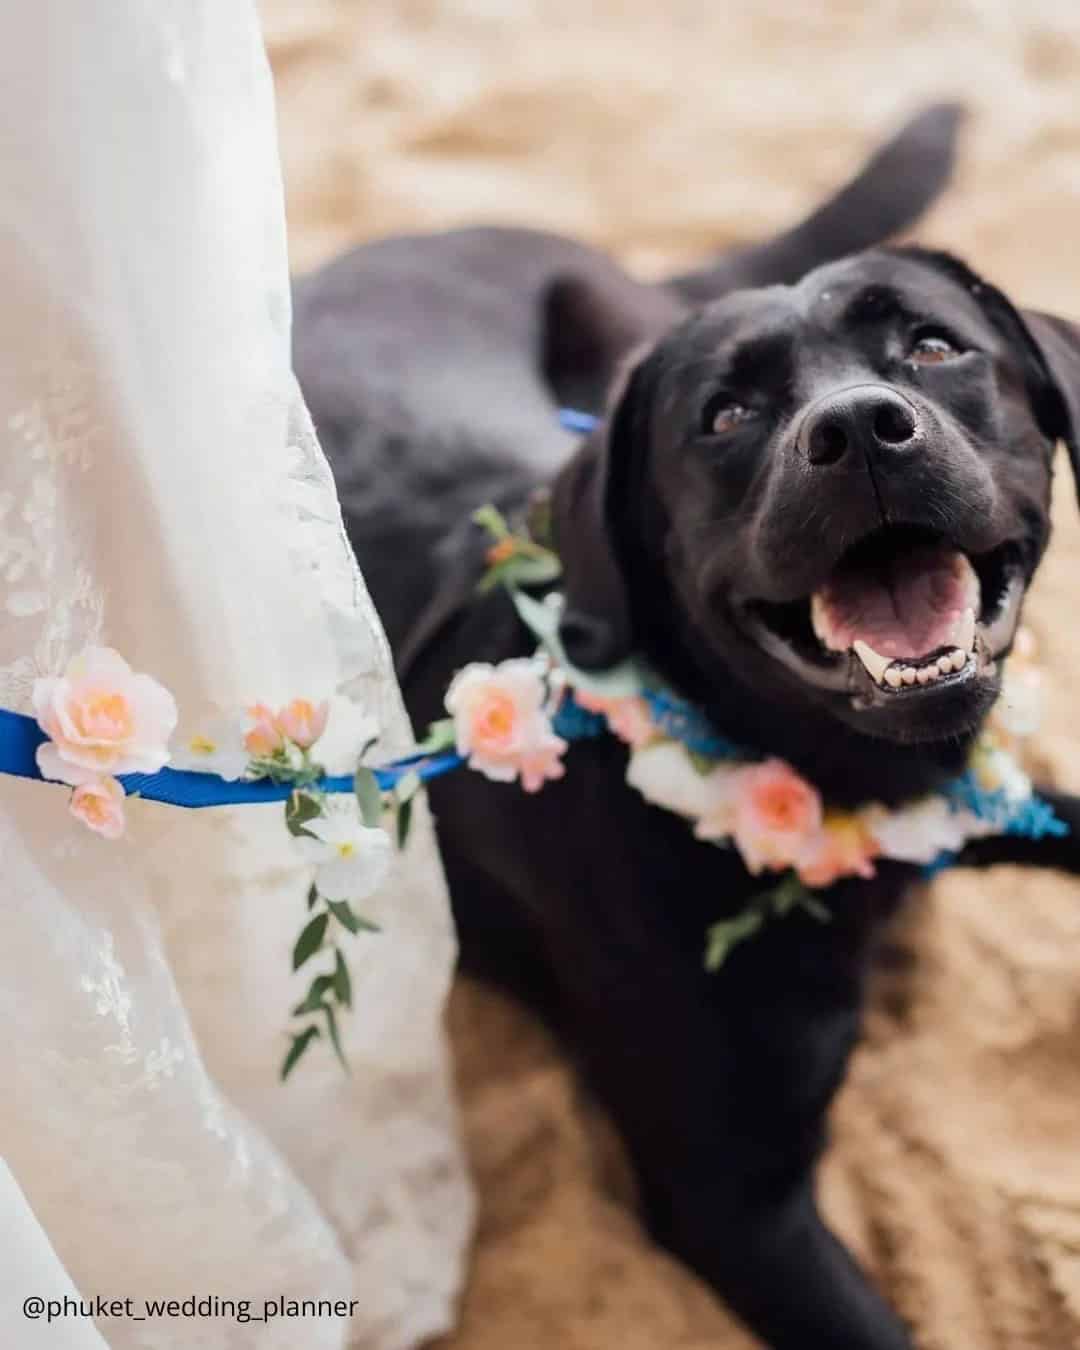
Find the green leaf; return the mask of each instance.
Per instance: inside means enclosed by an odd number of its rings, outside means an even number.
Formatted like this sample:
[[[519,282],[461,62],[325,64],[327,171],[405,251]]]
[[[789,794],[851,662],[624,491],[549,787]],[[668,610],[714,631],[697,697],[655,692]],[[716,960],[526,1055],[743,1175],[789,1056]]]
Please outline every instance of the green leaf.
[[[354,791],[359,803],[361,816],[364,824],[369,827],[377,827],[381,820],[383,805],[383,796],[374,773],[370,768],[362,766],[357,769],[354,780]]]
[[[685,747],[685,752],[695,771],[702,776],[708,776],[717,766],[717,759]]]
[[[510,529],[503,515],[494,505],[489,503],[477,508],[472,514],[472,521],[488,531],[494,539],[500,540],[509,536]]]
[[[325,911],[312,918],[302,931],[293,949],[293,969],[297,970],[320,949],[328,925],[329,915]]]
[[[325,995],[330,989],[334,988],[334,978],[330,975],[323,974],[318,976],[314,979],[304,1000],[292,1010],[292,1016],[300,1016],[319,1011],[323,1003]]]
[[[832,913],[825,904],[807,890],[800,899],[800,904],[803,909],[814,918],[823,923],[830,923],[833,917]]]
[[[285,819],[287,827],[292,835],[311,837],[311,832],[304,828],[306,824],[322,815],[322,804],[318,798],[306,792],[294,791],[287,800],[285,811]]]
[[[312,1041],[321,1035],[320,1028],[316,1025],[310,1025],[302,1032],[292,1037],[292,1044],[281,1067],[280,1074],[281,1081],[285,1081]]]
[[[319,893],[316,885],[312,883],[307,895],[307,907],[309,911],[313,909],[317,903],[319,898]]]
[[[567,657],[557,633],[562,611],[556,606],[545,604],[520,591],[512,591],[512,599],[522,620],[565,672],[570,685],[604,697],[627,697],[641,694],[645,684],[645,672],[639,663],[629,659],[602,672],[585,672],[574,667]]]
[[[340,949],[335,949],[335,970],[332,978],[334,990],[338,1000],[345,1008],[352,1008],[352,992],[351,981],[348,969]]]
[[[764,915],[761,909],[754,904],[732,918],[715,923],[708,928],[704,968],[712,974],[721,967],[734,947],[757,932],[764,922]]]
[[[395,788],[395,795],[399,803],[403,805],[409,802],[422,785],[422,780],[417,772],[410,769],[398,782]]]
[[[327,901],[328,908],[334,916],[351,934],[355,935],[362,931],[373,932],[381,932],[379,926],[371,921],[356,914],[347,901]]]
[[[793,871],[785,875],[774,889],[763,894],[760,898],[761,903],[772,909],[777,916],[784,917],[800,904],[807,893],[804,885]]]
[[[344,1055],[339,1036],[337,1021],[333,1008],[329,1004],[324,1004],[321,1010],[326,1018],[328,1032],[335,1052],[339,1061],[346,1072],[350,1072],[349,1067]]]
[[[544,550],[536,549],[534,545],[528,551],[516,553],[502,561],[490,566],[479,584],[479,591],[486,594],[500,584],[512,589],[517,586],[537,586],[552,582],[562,575],[562,566],[557,556]]]
[[[399,805],[396,815],[396,841],[399,851],[404,850],[407,844],[411,825],[413,806],[412,800],[406,800]]]
[[[433,754],[452,747],[456,744],[455,724],[453,718],[446,718],[432,723],[429,727],[426,737],[416,745],[416,752],[426,754]]]

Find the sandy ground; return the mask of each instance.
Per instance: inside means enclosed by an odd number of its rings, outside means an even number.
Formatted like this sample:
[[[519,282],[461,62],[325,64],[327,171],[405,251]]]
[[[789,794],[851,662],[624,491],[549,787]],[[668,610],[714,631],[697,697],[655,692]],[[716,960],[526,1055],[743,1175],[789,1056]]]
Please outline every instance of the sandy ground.
[[[806,0],[738,4],[672,0],[261,0],[278,85],[294,264],[306,268],[361,237],[482,220],[549,225],[612,248],[646,275],[721,243],[755,238],[788,222],[851,169],[866,149],[922,100],[960,95],[972,109],[957,183],[918,236],[957,251],[1023,301],[1080,315],[1080,100],[1080,8],[1070,1]],[[1004,871],[992,877],[946,877],[912,912],[876,996],[864,1044],[838,1105],[825,1180],[826,1204],[930,1350],[1061,1350],[1080,1345],[1080,883]],[[483,1206],[463,1324],[445,1350],[690,1350],[749,1346],[706,1290],[641,1237],[615,1149],[578,1099],[570,1075],[542,1034],[517,1010],[478,989],[459,987],[452,1014],[469,1141]],[[1080,545],[1075,506],[1063,475],[1057,501],[1058,535],[1027,613],[1047,661],[1048,715],[1039,750],[1057,781],[1080,791],[1080,719],[1071,712],[1080,648],[1074,617]]]

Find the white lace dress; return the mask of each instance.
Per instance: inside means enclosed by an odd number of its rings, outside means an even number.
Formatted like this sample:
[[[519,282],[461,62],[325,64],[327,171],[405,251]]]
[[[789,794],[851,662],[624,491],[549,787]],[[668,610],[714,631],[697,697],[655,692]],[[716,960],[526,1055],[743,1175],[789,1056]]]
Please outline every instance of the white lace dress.
[[[0,777],[0,1082],[0,1340],[5,1345],[170,1350],[174,1347],[403,1350],[451,1324],[471,1217],[440,1022],[455,946],[427,817],[382,892],[364,906],[384,931],[352,943],[356,1009],[343,1025],[351,1076],[315,1046],[284,1086],[278,1080],[288,1009],[307,983],[289,974],[289,947],[302,921],[306,873],[273,806],[193,811],[129,800],[127,836],[110,844],[71,819],[60,787]],[[10,0],[0,17],[0,706],[27,713],[31,685],[89,643],[106,643],[173,690],[185,722],[216,708],[346,691],[379,722],[381,755],[399,754],[410,736],[381,630],[345,540],[332,483],[289,369],[289,290],[270,82],[250,0]],[[245,1321],[241,1313],[147,1315],[147,1299],[249,1300],[253,1318],[268,1300],[354,1300],[354,1314]],[[23,1300],[68,1296],[78,1304],[51,1321],[26,1317]],[[133,1301],[130,1312],[83,1314],[96,1298]]]

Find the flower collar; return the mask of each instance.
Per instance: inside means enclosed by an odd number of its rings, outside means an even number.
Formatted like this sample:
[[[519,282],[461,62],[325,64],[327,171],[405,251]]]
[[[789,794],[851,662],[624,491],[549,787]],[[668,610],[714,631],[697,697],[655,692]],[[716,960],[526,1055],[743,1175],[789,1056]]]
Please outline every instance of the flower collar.
[[[533,792],[565,773],[563,757],[570,741],[610,733],[629,747],[627,782],[651,802],[684,817],[698,840],[735,849],[751,874],[773,874],[777,882],[743,913],[710,929],[706,964],[716,969],[732,946],[758,929],[766,918],[800,908],[823,920],[829,913],[815,893],[846,877],[873,878],[879,859],[920,865],[929,875],[952,862],[969,840],[993,834],[1063,835],[1068,828],[1035,793],[1019,759],[1025,739],[1036,729],[1039,680],[1031,635],[1019,634],[1005,687],[990,721],[974,746],[965,772],[936,792],[893,808],[872,800],[854,809],[834,807],[786,761],[757,754],[720,736],[701,711],[665,687],[642,662],[632,660],[599,675],[573,668],[558,638],[562,596],[554,590],[538,601],[521,587],[556,581],[562,570],[555,552],[528,533],[514,533],[495,509],[487,506],[475,517],[493,536],[484,588],[502,583],[539,644],[534,657],[465,667],[453,680],[445,700],[451,720],[438,728],[474,770]]]

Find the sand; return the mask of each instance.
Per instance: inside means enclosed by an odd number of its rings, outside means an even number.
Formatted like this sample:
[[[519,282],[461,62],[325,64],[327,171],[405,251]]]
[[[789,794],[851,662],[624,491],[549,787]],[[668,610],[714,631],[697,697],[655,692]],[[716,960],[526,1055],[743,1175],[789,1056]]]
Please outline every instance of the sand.
[[[360,238],[479,220],[553,226],[612,249],[644,275],[785,225],[839,179],[916,104],[941,95],[961,96],[971,107],[957,182],[917,235],[958,252],[1024,302],[1080,315],[1080,102],[1080,8],[1067,1],[923,0],[765,0],[752,4],[616,0],[261,0],[276,75],[294,265],[307,268]],[[1002,870],[992,876],[954,874],[939,881],[908,915],[876,991],[863,1045],[835,1110],[835,1136],[823,1179],[827,1209],[915,1329],[923,1350],[1061,1350],[1080,1345],[1080,882]],[[753,1344],[698,1282],[649,1244],[634,1218],[631,1187],[609,1132],[584,1105],[563,1060],[525,1014],[487,992],[460,984],[451,1010],[468,1141],[481,1196],[480,1230],[461,1328],[443,1350],[733,1350]],[[1076,505],[1063,470],[1056,501],[1058,532],[1027,612],[1046,661],[1047,721],[1037,749],[1057,782],[1080,791],[1080,719],[1071,713],[1080,646],[1075,620],[1080,553]]]

